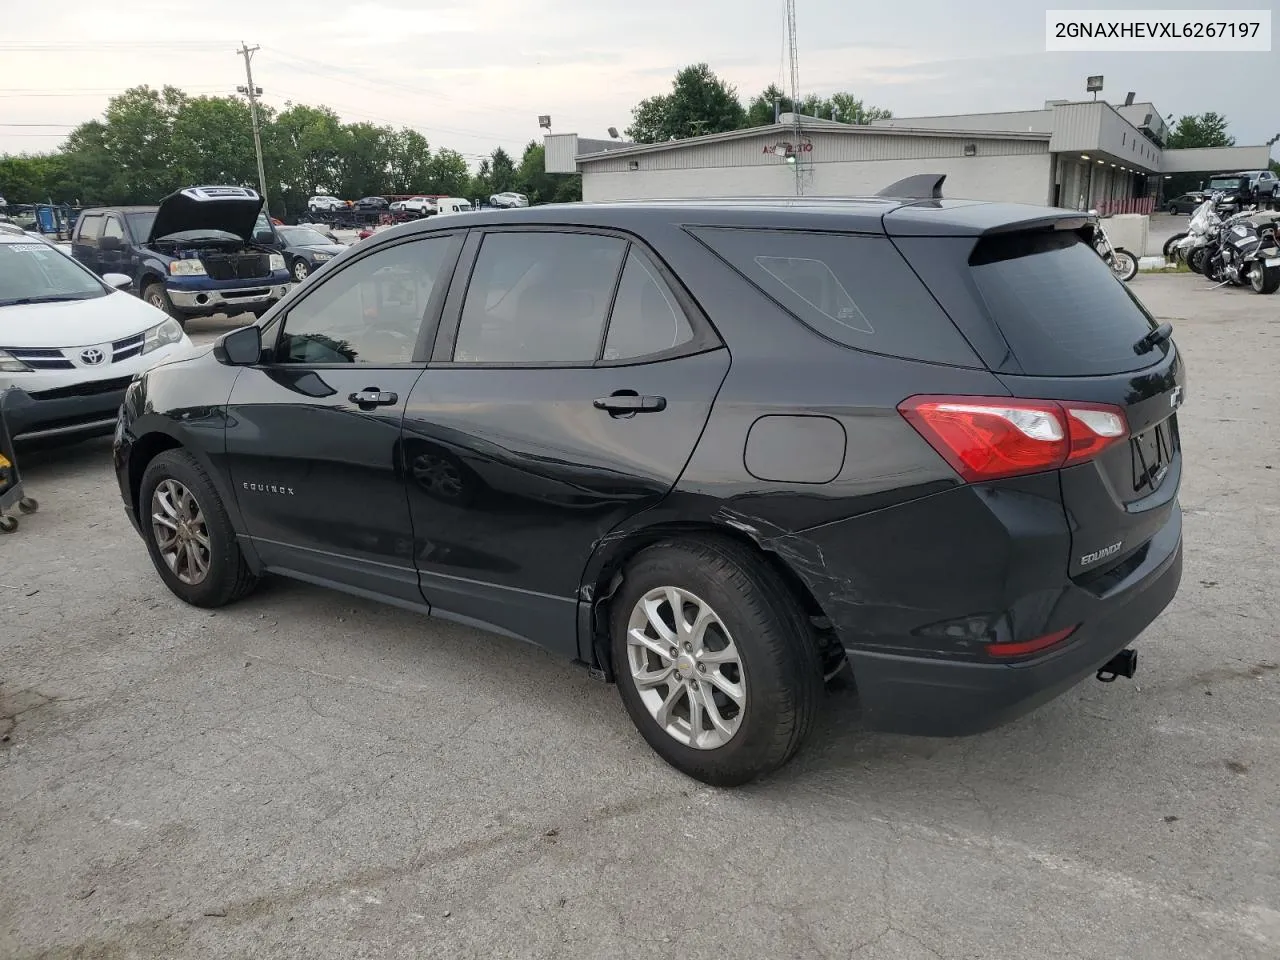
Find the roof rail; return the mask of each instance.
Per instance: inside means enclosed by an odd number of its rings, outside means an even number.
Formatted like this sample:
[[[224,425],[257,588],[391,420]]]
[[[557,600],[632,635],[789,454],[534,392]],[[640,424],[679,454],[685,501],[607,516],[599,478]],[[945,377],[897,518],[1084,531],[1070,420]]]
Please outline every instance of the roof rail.
[[[942,184],[946,178],[946,174],[916,174],[900,180],[879,191],[875,196],[891,198],[918,199],[943,199]]]

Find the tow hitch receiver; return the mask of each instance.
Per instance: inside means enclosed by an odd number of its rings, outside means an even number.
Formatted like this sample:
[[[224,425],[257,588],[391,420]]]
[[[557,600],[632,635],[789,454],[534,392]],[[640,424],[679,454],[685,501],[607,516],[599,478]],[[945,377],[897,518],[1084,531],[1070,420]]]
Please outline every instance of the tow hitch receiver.
[[[1106,683],[1112,682],[1118,677],[1132,678],[1136,674],[1137,662],[1137,651],[1133,649],[1125,649],[1115,655],[1096,672],[1096,679],[1101,682]]]

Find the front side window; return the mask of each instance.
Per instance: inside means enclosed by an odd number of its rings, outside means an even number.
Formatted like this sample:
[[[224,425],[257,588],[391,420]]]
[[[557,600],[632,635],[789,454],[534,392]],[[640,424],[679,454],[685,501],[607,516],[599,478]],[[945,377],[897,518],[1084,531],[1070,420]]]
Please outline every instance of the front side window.
[[[90,215],[82,217],[79,236],[83,240],[96,240],[101,234],[103,227],[103,217],[100,215]]]
[[[386,248],[354,262],[328,278],[287,313],[277,353],[278,361],[286,363],[391,365],[411,362],[432,293],[448,277],[442,276],[451,263],[456,238],[445,236],[416,240]]]
[[[593,363],[597,357],[627,244],[621,239],[599,235],[540,232],[490,233],[483,240],[467,290],[453,356],[454,361],[477,363]]]

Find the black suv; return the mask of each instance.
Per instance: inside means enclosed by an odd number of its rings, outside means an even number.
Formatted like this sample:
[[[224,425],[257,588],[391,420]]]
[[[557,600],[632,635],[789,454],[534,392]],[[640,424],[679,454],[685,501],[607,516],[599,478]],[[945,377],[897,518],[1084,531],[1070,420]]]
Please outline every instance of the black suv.
[[[618,684],[624,705],[651,747],[680,770],[712,784],[739,784],[785,763],[809,732],[827,680],[849,664],[869,729],[932,735],[973,734],[1027,711],[1098,671],[1132,675],[1130,643],[1173,599],[1182,571],[1178,411],[1185,368],[1173,341],[1093,251],[1090,222],[1073,210],[909,197],[904,199],[666,201],[546,206],[405,224],[348,249],[254,325],[229,333],[201,355],[155,368],[131,386],[122,407],[113,454],[124,503],[167,587],[188,603],[215,608],[244,596],[263,574],[278,573],[532,641]]]

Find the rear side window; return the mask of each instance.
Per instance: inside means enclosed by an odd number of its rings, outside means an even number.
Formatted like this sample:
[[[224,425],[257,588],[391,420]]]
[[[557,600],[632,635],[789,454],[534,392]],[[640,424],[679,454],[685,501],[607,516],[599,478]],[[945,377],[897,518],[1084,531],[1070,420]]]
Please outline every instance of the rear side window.
[[[693,340],[694,333],[686,317],[652,264],[632,246],[621,277],[610,318],[602,360],[613,361],[641,358],[671,350]]]
[[[886,237],[773,230],[746,230],[723,228],[695,228],[690,231],[720,257],[791,314],[818,333],[842,345],[869,352],[915,360],[962,366],[982,366],[972,349]]]
[[[1034,376],[1084,376],[1120,373],[1144,368],[1160,358],[1161,352],[1137,353],[1133,345],[1153,329],[1155,322],[1124,283],[1116,279],[1097,253],[1078,233],[1065,231],[1000,235],[979,240],[968,260],[979,295],[1025,373]]]

